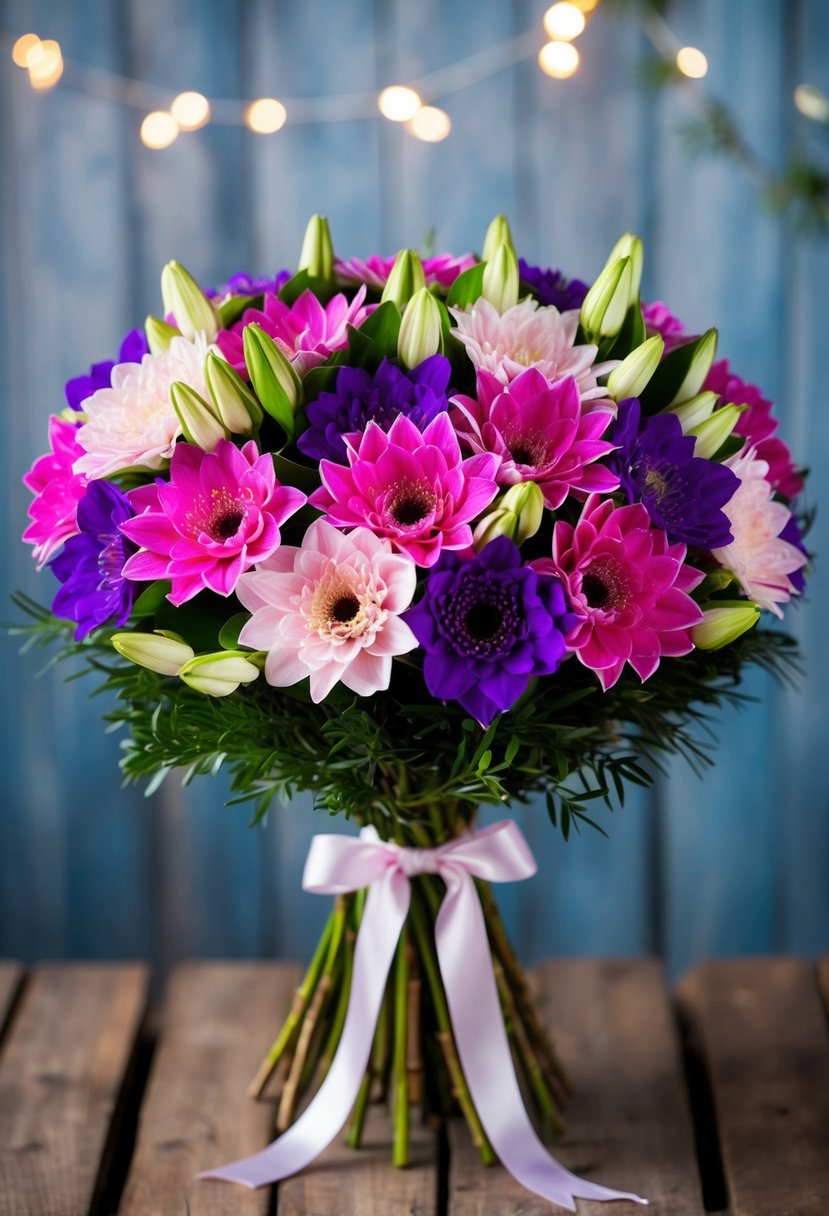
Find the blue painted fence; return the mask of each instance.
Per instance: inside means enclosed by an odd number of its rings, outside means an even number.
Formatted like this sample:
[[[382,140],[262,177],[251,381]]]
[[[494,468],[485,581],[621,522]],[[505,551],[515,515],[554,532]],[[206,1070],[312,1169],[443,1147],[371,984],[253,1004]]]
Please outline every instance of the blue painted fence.
[[[63,380],[113,351],[122,332],[158,305],[158,270],[173,255],[208,283],[241,268],[268,270],[294,262],[308,213],[328,212],[339,249],[360,254],[417,243],[433,224],[438,249],[475,247],[493,213],[506,210],[527,258],[594,275],[619,232],[632,227],[647,240],[646,295],[668,298],[693,330],[720,323],[722,351],[777,399],[793,447],[815,467],[811,495],[819,500],[829,449],[826,373],[829,244],[793,238],[785,223],[763,211],[752,184],[728,162],[688,162],[675,132],[693,106],[685,93],[654,98],[634,84],[644,45],[639,29],[600,10],[581,41],[582,69],[570,82],[552,82],[527,62],[446,101],[455,126],[449,141],[427,146],[380,120],[286,129],[271,138],[213,125],[158,154],[139,145],[139,114],[62,87],[36,96],[4,50],[0,64],[0,380],[4,444],[0,583],[45,598],[50,592],[19,542],[27,501],[18,477],[44,445],[47,414],[60,407]],[[117,737],[101,733],[98,702],[55,669],[34,681],[39,658],[19,658],[8,641],[1,651],[0,953],[22,956],[145,956],[299,954],[308,949],[324,912],[323,901],[298,893],[300,866],[309,836],[324,823],[304,798],[274,813],[265,830],[247,831],[244,811],[224,809],[222,782],[167,788],[152,800],[119,786]],[[674,970],[705,954],[785,949],[811,953],[829,944],[829,757],[826,705],[829,659],[822,602],[829,591],[829,503],[813,536],[825,559],[811,581],[810,602],[788,616],[805,650],[809,677],[798,695],[785,694],[761,676],[747,682],[758,703],[747,712],[726,714],[719,729],[719,766],[701,782],[679,763],[649,796],[635,795],[609,825],[610,840],[588,835],[564,845],[538,807],[520,815],[541,863],[538,878],[504,895],[509,921],[528,960],[545,953],[662,952]],[[214,97],[346,93],[420,75],[539,24],[544,5],[533,0],[395,0],[342,4],[317,0],[133,0],[115,5],[102,0],[2,0],[0,25],[14,35],[31,28],[59,38],[66,56],[170,88],[197,88]],[[794,85],[806,80],[829,92],[829,12],[821,0],[686,0],[670,12],[678,36],[707,50],[711,87],[734,107],[755,146],[778,165],[808,132],[790,102]]]

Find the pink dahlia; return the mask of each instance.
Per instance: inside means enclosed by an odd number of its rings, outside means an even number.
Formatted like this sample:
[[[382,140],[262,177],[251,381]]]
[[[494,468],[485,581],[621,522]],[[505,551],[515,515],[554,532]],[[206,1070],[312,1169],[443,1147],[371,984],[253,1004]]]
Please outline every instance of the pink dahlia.
[[[84,401],[85,424],[78,430],[77,441],[83,451],[75,465],[75,471],[91,478],[105,477],[122,470],[138,466],[155,470],[166,467],[181,431],[179,420],[173,407],[170,390],[173,382],[182,381],[206,398],[208,394],[204,373],[207,346],[202,337],[191,342],[182,337],[174,337],[166,351],[158,355],[146,354],[140,363],[122,363],[113,368],[110,387],[100,388]]]
[[[472,542],[471,521],[492,501],[497,491],[495,476],[499,460],[486,452],[463,460],[457,439],[447,415],[442,412],[422,431],[404,415],[398,415],[387,433],[372,420],[362,434],[345,437],[348,466],[322,459],[319,471],[324,484],[310,496],[310,503],[326,513],[329,522],[342,529],[365,527],[378,536],[387,538],[396,549],[406,552],[417,565],[432,567],[442,550],[466,549]]]
[[[353,258],[347,259],[335,258],[335,273],[339,281],[349,284],[363,283],[381,292],[389,277],[396,258],[372,255],[365,259]],[[456,256],[449,254],[440,254],[423,260],[423,269],[427,285],[435,284],[447,290],[462,272],[476,264],[476,258],[471,254]]]
[[[745,381],[730,372],[728,361],[723,359],[712,365],[703,389],[719,393],[722,404],[746,405],[735,426],[735,433],[747,439],[750,446],[754,446],[756,457],[768,464],[767,477],[774,489],[790,499],[802,492],[804,483],[796,468],[791,452],[785,442],[776,435],[778,420],[774,418],[772,402],[764,397],[759,387]]]
[[[451,332],[465,347],[470,360],[477,369],[491,373],[502,385],[507,385],[528,368],[536,368],[551,383],[572,375],[583,400],[607,398],[607,391],[598,385],[596,378],[616,367],[616,362],[596,364],[597,347],[592,344],[575,345],[580,313],[576,310],[561,313],[553,306],[541,306],[529,297],[501,314],[486,300],[482,298],[465,310],[449,309],[458,326]]]
[[[83,454],[77,442],[77,424],[53,415],[49,422],[50,451],[36,460],[29,471],[23,478],[23,482],[35,496],[27,511],[31,522],[23,532],[23,540],[34,545],[33,554],[40,569],[66,539],[78,532],[77,517],[78,503],[86,492],[87,480],[85,475],[73,471],[74,462]]]
[[[605,691],[617,681],[627,661],[643,681],[657,669],[661,655],[678,656],[692,651],[691,628],[702,619],[702,612],[688,594],[704,577],[700,572],[684,564],[686,549],[684,544],[670,544],[664,531],[651,527],[648,513],[641,504],[619,507],[591,495],[575,526],[559,520],[554,528],[552,561],[543,559],[533,564],[541,570],[561,577],[572,610],[579,619],[567,636],[567,644],[585,666],[595,671]]]
[[[388,544],[362,527],[345,536],[321,519],[310,526],[300,548],[283,546],[257,569],[240,577],[236,591],[243,605],[253,614],[240,633],[241,644],[266,651],[265,676],[270,685],[286,688],[309,676],[311,696],[315,704],[323,700],[338,681],[361,697],[389,687],[392,658],[417,648],[417,639],[399,615],[410,605],[416,585],[416,569],[407,557],[391,553]]]
[[[733,541],[727,546],[713,550],[712,554],[719,563],[734,573],[744,593],[760,607],[783,617],[779,604],[787,602],[800,590],[791,577],[807,563],[807,554],[781,536],[792,521],[792,512],[782,503],[774,500],[768,466],[755,449],[745,449],[724,462],[739,477],[740,485],[723,510],[730,522]]]
[[[232,593],[242,572],[273,554],[280,544],[280,525],[304,504],[305,495],[276,481],[272,456],[259,454],[255,441],[250,441],[240,450],[227,440],[220,440],[214,452],[204,452],[193,444],[178,444],[171,463],[169,484],[159,479],[154,484],[137,489],[128,496],[137,516],[121,525],[122,532],[141,549],[127,560],[123,572],[126,578],[141,581],[171,579],[170,601],[178,606],[206,588],[225,596]]]
[[[536,368],[527,369],[505,386],[489,372],[478,372],[477,399],[465,396],[453,398],[455,408],[450,416],[461,443],[476,453],[491,452],[500,459],[496,480],[504,486],[532,480],[538,483],[548,508],[556,510],[572,490],[591,492],[610,492],[619,486],[619,477],[604,466],[593,463],[613,449],[613,443],[600,439],[615,416],[610,408],[584,411],[576,382],[572,375],[551,385]]]
[[[242,334],[245,327],[254,322],[270,335],[293,364],[298,374],[302,376],[325,360],[329,354],[347,346],[349,326],[358,328],[374,308],[363,304],[367,289],[361,287],[350,304],[344,294],[336,295],[324,306],[312,291],[307,290],[290,306],[273,294],[264,295],[264,310],[246,309],[241,319],[228,330],[222,330],[217,337],[217,345],[228,362],[241,374],[246,375]]]

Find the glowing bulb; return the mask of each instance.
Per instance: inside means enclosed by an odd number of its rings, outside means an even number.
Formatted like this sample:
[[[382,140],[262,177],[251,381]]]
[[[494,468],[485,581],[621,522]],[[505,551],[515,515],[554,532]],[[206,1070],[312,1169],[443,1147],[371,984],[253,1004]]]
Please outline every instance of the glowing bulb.
[[[145,146],[151,149],[162,149],[173,143],[179,134],[179,126],[172,114],[166,111],[154,111],[147,114],[142,122],[140,130],[140,137]]]
[[[585,17],[580,8],[575,4],[561,0],[561,2],[555,3],[548,9],[544,15],[543,21],[546,32],[551,39],[572,40],[582,33],[585,27]]]
[[[550,41],[541,48],[538,55],[538,63],[542,70],[549,76],[559,79],[565,79],[573,75],[579,66],[579,53],[571,43],[562,41]]]
[[[439,142],[446,138],[451,130],[451,120],[448,114],[440,108],[429,106],[422,106],[412,118],[407,121],[406,128],[413,135],[424,142]]]
[[[64,68],[61,49],[58,43],[53,40],[39,41],[31,46],[26,55],[26,66],[29,72],[30,82],[33,88],[43,90],[53,87],[61,78]]]
[[[683,75],[693,79],[703,78],[708,73],[708,60],[704,53],[697,48],[692,46],[681,47],[676,56],[676,66]]]
[[[589,14],[597,8],[601,0],[573,0],[573,2],[578,9],[585,14]]]
[[[285,124],[287,117],[287,111],[280,101],[273,98],[259,98],[251,103],[247,108],[245,114],[245,122],[251,131],[261,134],[271,134],[281,129]]]
[[[814,86],[805,83],[797,86],[794,92],[794,103],[800,113],[809,118],[818,122],[829,123],[829,98]]]
[[[382,90],[378,98],[378,107],[383,116],[393,122],[404,122],[413,118],[422,107],[421,99],[416,91],[406,86],[389,86]]]
[[[203,126],[209,121],[211,114],[211,108],[208,99],[199,92],[189,91],[180,94],[174,99],[170,107],[170,112],[178,124],[179,128],[186,131],[193,131]]]
[[[12,58],[14,63],[19,67],[24,68],[28,66],[28,57],[31,51],[36,47],[40,45],[40,39],[36,34],[31,33],[23,35],[16,40],[12,48]]]

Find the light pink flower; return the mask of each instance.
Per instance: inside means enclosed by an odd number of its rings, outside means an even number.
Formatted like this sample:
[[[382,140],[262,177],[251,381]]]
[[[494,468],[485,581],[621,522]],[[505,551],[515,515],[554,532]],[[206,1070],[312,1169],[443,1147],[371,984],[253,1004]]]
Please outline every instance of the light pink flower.
[[[539,570],[560,576],[572,610],[580,619],[567,636],[568,648],[575,651],[582,664],[596,672],[605,691],[617,681],[627,661],[643,681],[657,669],[661,656],[680,656],[692,651],[691,628],[702,619],[702,612],[688,594],[702,579],[702,573],[684,564],[686,546],[669,543],[664,531],[650,526],[649,515],[641,503],[617,508],[612,501],[589,497],[575,526],[559,520],[554,527],[552,562],[547,558],[533,563]]]
[[[249,324],[256,323],[269,335],[292,362],[297,373],[302,376],[325,360],[329,354],[347,346],[349,325],[357,329],[376,306],[363,306],[366,288],[362,286],[351,302],[342,294],[337,294],[324,306],[312,291],[307,290],[290,306],[273,294],[265,293],[263,310],[247,309],[241,319],[228,330],[221,330],[215,341],[227,361],[242,375],[247,375],[243,347],[243,330]]]
[[[392,658],[417,648],[417,638],[398,615],[410,606],[416,583],[416,569],[407,557],[391,553],[388,544],[361,527],[345,536],[321,519],[310,526],[300,548],[284,546],[254,571],[241,576],[236,595],[253,614],[240,633],[240,643],[266,652],[265,677],[272,686],[287,687],[309,676],[311,696],[315,704],[323,700],[338,681],[361,697],[389,687]]]
[[[616,489],[620,480],[610,470],[594,462],[613,449],[613,443],[600,439],[615,416],[612,408],[584,411],[575,380],[571,375],[551,385],[536,368],[527,369],[505,386],[492,374],[481,370],[477,380],[477,399],[459,395],[451,400],[455,408],[449,415],[461,443],[476,453],[491,452],[500,459],[496,480],[503,486],[528,481],[538,482],[548,508],[557,509],[571,491],[606,492]]]
[[[177,444],[171,465],[169,483],[159,480],[128,495],[137,515],[122,525],[122,532],[141,549],[124,564],[124,576],[139,581],[171,579],[170,602],[179,606],[205,588],[224,596],[231,595],[242,572],[273,554],[281,542],[279,526],[305,503],[305,495],[276,481],[271,454],[260,455],[255,442],[250,441],[240,450],[227,440],[220,440],[214,453],[206,452],[188,443]]]
[[[36,460],[22,482],[36,495],[27,512],[31,521],[23,533],[23,541],[34,545],[33,555],[40,569],[67,539],[78,532],[77,519],[77,507],[86,490],[87,476],[73,471],[74,462],[83,454],[77,443],[77,425],[58,416],[51,416],[49,422],[50,451]]]
[[[789,577],[806,564],[808,559],[804,552],[780,536],[792,518],[792,512],[783,504],[773,499],[773,488],[768,479],[768,464],[758,456],[754,449],[745,449],[724,462],[740,478],[740,485],[723,510],[729,519],[734,539],[730,545],[711,551],[714,558],[722,565],[734,573],[744,593],[759,606],[782,618],[783,613],[779,606],[799,592]]]
[[[353,258],[347,259],[335,258],[335,273],[338,280],[346,284],[363,283],[380,291],[384,288],[394,264],[395,257],[384,257],[380,255],[371,255],[365,259]],[[449,254],[442,254],[423,259],[423,269],[427,285],[435,284],[447,290],[461,273],[476,264],[476,258],[471,254],[457,256]]]
[[[389,539],[395,548],[407,553],[417,565],[429,567],[437,561],[442,548],[453,550],[467,548],[472,542],[471,521],[492,501],[497,491],[495,476],[499,459],[487,452],[462,461],[458,440],[446,413],[441,413],[422,432],[404,415],[398,415],[387,434],[372,420],[363,433],[345,437],[348,467],[322,459],[319,472],[324,484],[309,497],[310,504],[325,512],[330,523],[344,530],[364,526],[378,536]]]
[[[618,366],[615,361],[596,365],[597,346],[592,344],[575,345],[580,314],[574,310],[561,313],[553,306],[540,306],[535,300],[528,298],[502,313],[486,300],[481,298],[465,310],[449,309],[458,326],[451,332],[465,346],[467,354],[476,369],[489,372],[506,386],[529,367],[536,368],[551,383],[573,375],[583,400],[607,399],[606,389],[598,385],[597,378]]]
[[[75,471],[96,479],[135,466],[156,470],[166,467],[181,431],[179,420],[173,407],[170,390],[173,382],[182,381],[204,397],[209,396],[203,373],[208,344],[200,337],[191,342],[182,337],[174,337],[166,351],[158,355],[146,354],[140,363],[122,363],[113,368],[111,386],[99,389],[83,402],[87,422],[78,430],[77,441],[83,452],[75,464]]]

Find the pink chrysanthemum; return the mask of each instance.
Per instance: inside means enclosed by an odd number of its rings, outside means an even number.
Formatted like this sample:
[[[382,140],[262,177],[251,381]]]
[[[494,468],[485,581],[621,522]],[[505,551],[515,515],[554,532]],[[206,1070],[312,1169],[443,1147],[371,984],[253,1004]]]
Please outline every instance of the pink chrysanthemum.
[[[618,487],[619,479],[610,470],[594,462],[613,449],[613,444],[600,438],[614,418],[613,408],[584,410],[575,379],[571,375],[551,385],[536,368],[528,368],[505,387],[494,375],[481,370],[477,380],[477,400],[466,396],[453,397],[454,408],[450,416],[461,443],[477,453],[492,452],[500,460],[496,480],[503,486],[528,481],[538,482],[548,508],[557,509],[572,490],[587,492],[609,492]]]
[[[583,401],[607,397],[607,391],[598,385],[596,378],[616,367],[616,362],[596,364],[597,347],[592,344],[576,345],[579,311],[560,312],[553,306],[541,306],[529,297],[501,314],[486,300],[482,298],[465,310],[449,309],[458,326],[451,332],[465,347],[468,356],[476,369],[489,372],[505,386],[530,367],[536,368],[551,383],[573,375]]]
[[[657,669],[661,655],[678,656],[692,651],[691,628],[702,619],[702,612],[688,594],[704,577],[700,572],[684,564],[686,546],[669,543],[664,531],[651,527],[648,513],[641,504],[619,507],[591,495],[576,526],[558,520],[554,528],[553,558],[532,563],[540,570],[560,576],[572,610],[580,619],[567,636],[567,644],[585,666],[595,671],[605,691],[616,682],[628,662],[643,681]]]
[[[338,280],[346,284],[363,283],[381,292],[388,279],[395,261],[394,257],[384,257],[380,255],[372,255],[365,259],[355,258],[346,259],[335,257],[335,273]],[[440,254],[423,260],[424,274],[427,284],[435,284],[447,290],[461,273],[476,264],[476,258],[471,254],[456,256],[449,254]]]
[[[78,532],[77,519],[77,507],[86,490],[87,480],[85,475],[73,471],[74,462],[83,454],[77,442],[77,424],[53,415],[49,422],[50,451],[36,460],[29,471],[23,478],[23,482],[36,497],[27,510],[31,522],[23,532],[23,541],[34,545],[33,555],[40,570],[66,539]]]
[[[740,486],[723,509],[729,519],[734,540],[727,546],[711,551],[719,563],[734,573],[744,593],[760,607],[770,611],[782,618],[783,614],[778,605],[787,602],[799,591],[789,577],[808,563],[806,554],[780,536],[792,519],[792,513],[785,505],[774,500],[767,462],[753,449],[745,449],[724,462],[740,479]]]
[[[387,434],[372,420],[363,433],[345,438],[349,467],[324,459],[319,467],[323,485],[310,496],[310,503],[325,512],[330,522],[343,530],[364,526],[408,555],[418,565],[429,567],[436,562],[442,549],[464,549],[472,543],[471,521],[491,502],[496,493],[497,457],[486,453],[462,460],[458,441],[447,415],[443,412],[421,432],[404,414],[396,418]]]
[[[242,572],[273,554],[280,544],[280,525],[305,503],[305,494],[276,482],[272,456],[259,454],[255,441],[250,441],[240,450],[230,441],[220,440],[214,453],[206,452],[192,444],[178,444],[170,467],[170,483],[159,480],[128,495],[137,516],[122,525],[123,534],[142,548],[126,562],[123,572],[126,578],[141,581],[168,579],[173,583],[168,599],[178,606],[206,588],[225,596],[232,593]]]
[[[246,375],[242,334],[247,324],[256,323],[273,339],[293,364],[298,374],[302,376],[325,360],[329,354],[346,346],[348,339],[348,326],[359,328],[375,306],[363,306],[366,288],[362,286],[351,302],[342,294],[336,295],[324,306],[312,291],[307,290],[290,306],[271,293],[265,294],[263,310],[248,309],[232,328],[219,332],[216,341],[226,360],[242,375]]]
[[[83,403],[87,421],[78,431],[77,442],[84,452],[75,463],[75,471],[91,478],[105,477],[115,472],[138,466],[155,470],[164,468],[172,456],[181,428],[172,403],[170,388],[175,381],[183,381],[205,398],[209,395],[203,374],[207,345],[201,337],[191,342],[182,337],[174,337],[166,351],[158,355],[146,354],[140,363],[125,363],[114,366],[111,386],[97,390]]]

